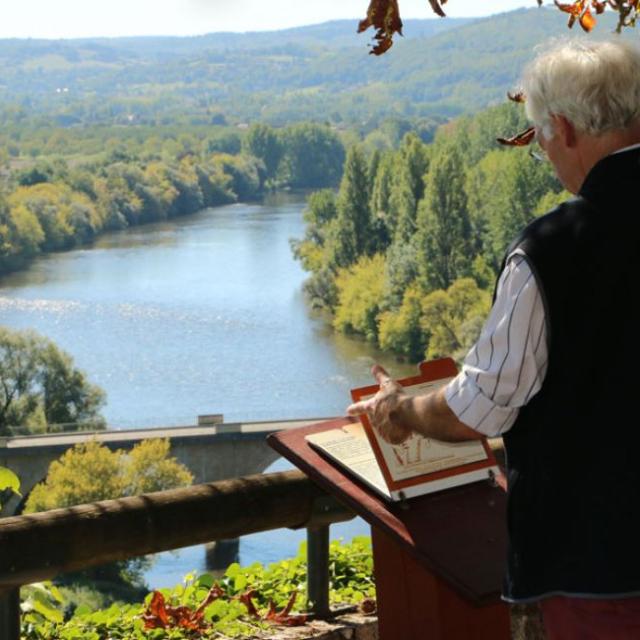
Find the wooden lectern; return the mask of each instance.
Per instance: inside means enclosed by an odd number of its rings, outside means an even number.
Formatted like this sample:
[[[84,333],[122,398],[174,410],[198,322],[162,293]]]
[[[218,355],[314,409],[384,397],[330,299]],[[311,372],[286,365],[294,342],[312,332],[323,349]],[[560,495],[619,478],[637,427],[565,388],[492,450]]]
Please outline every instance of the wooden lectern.
[[[487,482],[479,482],[411,499],[406,503],[389,503],[372,492],[310,447],[304,437],[308,434],[343,426],[355,420],[345,418],[269,435],[269,444],[324,489],[371,524],[377,597],[380,640],[507,640],[511,637],[508,606],[499,600],[506,548],[505,513],[506,499],[504,493]]]

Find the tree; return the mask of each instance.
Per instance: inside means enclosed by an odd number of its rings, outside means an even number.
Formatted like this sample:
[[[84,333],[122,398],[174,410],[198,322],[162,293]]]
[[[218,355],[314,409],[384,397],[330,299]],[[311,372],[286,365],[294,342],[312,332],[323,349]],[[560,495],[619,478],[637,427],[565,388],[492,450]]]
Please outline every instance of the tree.
[[[481,239],[483,252],[491,266],[495,269],[499,266],[509,243],[536,215],[536,206],[543,196],[554,190],[558,192],[559,186],[548,165],[536,161],[527,154],[512,150],[493,150],[486,154],[469,172],[466,187],[470,215],[478,237]]]
[[[370,255],[375,244],[371,234],[371,215],[369,205],[369,182],[367,162],[363,152],[357,145],[350,148],[345,161],[344,171],[337,200],[337,215],[330,229],[329,242],[329,248],[330,256],[327,262],[333,267],[346,267],[356,262],[360,256]]]
[[[338,292],[338,302],[334,322],[334,326],[339,330],[345,332],[354,332],[363,335],[372,342],[376,342],[378,334],[378,324],[377,320],[384,297],[384,285],[385,262],[384,255],[377,254],[372,257],[363,256],[350,268],[341,270],[338,274],[336,281]]]
[[[381,348],[405,355],[412,361],[416,362],[424,358],[428,338],[421,324],[422,310],[424,294],[418,285],[414,283],[406,288],[401,306],[395,311],[390,310],[382,313],[379,317],[379,343]]]
[[[254,156],[262,161],[265,167],[267,181],[275,179],[284,151],[282,143],[276,131],[268,125],[257,123],[251,126],[244,139],[243,144],[244,150],[249,154]]]
[[[149,439],[138,443],[129,453],[121,450],[111,451],[105,446],[95,441],[76,445],[51,464],[45,480],[33,488],[26,503],[25,512],[31,513],[103,500],[112,499],[186,486],[192,483],[193,477],[187,468],[169,456],[170,446],[168,439]],[[64,582],[81,582],[102,583],[106,589],[121,596],[127,594],[127,588],[133,587],[132,594],[144,584],[142,572],[152,564],[149,558],[138,558],[105,565],[67,576]]]
[[[417,221],[417,232],[419,252],[419,271],[426,290],[446,289],[457,279],[470,274],[472,259],[470,240],[470,224],[464,187],[465,181],[464,169],[461,156],[456,146],[449,143],[442,143],[433,158],[427,180],[425,197],[420,203]]]
[[[345,157],[344,147],[337,135],[326,126],[310,123],[301,123],[286,128],[283,133],[284,156],[280,174],[283,181],[295,188],[317,188],[333,186],[339,182]]]
[[[9,435],[11,427],[24,427],[30,432],[47,432],[55,429],[57,425],[68,425],[74,430],[90,428],[104,428],[104,422],[98,412],[105,400],[104,391],[88,382],[84,374],[73,366],[73,359],[48,339],[30,331],[11,331],[0,326],[0,435]]]
[[[478,288],[476,282],[470,278],[463,278],[455,281],[446,291],[437,289],[423,299],[421,323],[423,331],[428,337],[427,360],[443,356],[452,356],[460,361],[478,337],[490,307],[490,294]]]
[[[10,208],[4,199],[0,195],[0,273],[6,272],[20,268],[39,253],[40,246],[44,239],[44,233],[36,216],[26,206],[21,206]]]

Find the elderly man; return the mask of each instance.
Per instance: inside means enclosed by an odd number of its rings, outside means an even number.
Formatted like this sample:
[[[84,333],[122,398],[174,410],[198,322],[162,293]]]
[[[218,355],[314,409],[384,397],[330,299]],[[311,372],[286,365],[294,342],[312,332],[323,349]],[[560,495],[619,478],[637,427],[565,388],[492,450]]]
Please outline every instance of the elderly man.
[[[373,399],[349,406],[349,414],[368,413],[377,429],[389,442],[401,442],[412,431],[446,441],[503,435],[507,456],[509,546],[504,598],[510,602],[539,601],[549,639],[640,639],[640,429],[636,418],[638,324],[630,307],[639,282],[640,204],[640,51],[619,42],[574,42],[555,46],[538,56],[526,70],[523,83],[527,113],[535,127],[537,141],[553,165],[562,184],[576,196],[530,224],[510,247],[497,285],[494,306],[479,339],[466,358],[461,372],[444,390],[422,397],[408,397],[380,366],[373,368],[381,389]]]

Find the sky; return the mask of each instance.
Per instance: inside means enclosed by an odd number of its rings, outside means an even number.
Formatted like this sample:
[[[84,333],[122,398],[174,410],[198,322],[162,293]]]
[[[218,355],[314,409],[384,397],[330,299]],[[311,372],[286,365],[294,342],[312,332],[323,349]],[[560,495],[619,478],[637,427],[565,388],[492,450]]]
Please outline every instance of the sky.
[[[60,38],[145,35],[193,35],[222,31],[248,31],[271,30],[324,22],[329,20],[348,18],[356,20],[365,16],[369,0],[0,0],[3,6],[0,21],[0,38]],[[522,6],[536,7],[536,0],[449,0],[445,6],[446,14],[454,17],[487,15],[512,10]],[[426,0],[399,0],[402,18],[435,18]]]

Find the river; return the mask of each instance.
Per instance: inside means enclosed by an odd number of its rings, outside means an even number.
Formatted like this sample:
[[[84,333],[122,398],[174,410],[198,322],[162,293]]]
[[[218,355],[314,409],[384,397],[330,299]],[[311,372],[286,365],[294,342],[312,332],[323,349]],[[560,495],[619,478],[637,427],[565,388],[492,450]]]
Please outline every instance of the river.
[[[108,400],[103,412],[110,428],[144,427],[195,424],[198,414],[223,413],[226,421],[264,420],[341,415],[349,399],[349,388],[370,383],[369,369],[374,360],[384,363],[395,375],[405,375],[415,368],[399,364],[363,342],[334,334],[324,320],[310,312],[301,290],[306,275],[292,256],[288,240],[303,237],[302,197],[280,194],[257,204],[240,204],[208,209],[192,216],[104,235],[92,247],[40,257],[29,269],[0,280],[0,323],[11,328],[32,329],[44,334],[73,356],[77,366],[106,391]],[[268,562],[295,554],[304,532],[279,531],[247,536],[240,541],[240,563]],[[151,587],[171,586],[191,570],[204,571],[204,552],[196,547],[161,555],[146,577]],[[368,533],[365,523],[358,519],[332,528],[332,538]],[[277,461],[271,470],[290,468],[284,461]]]

